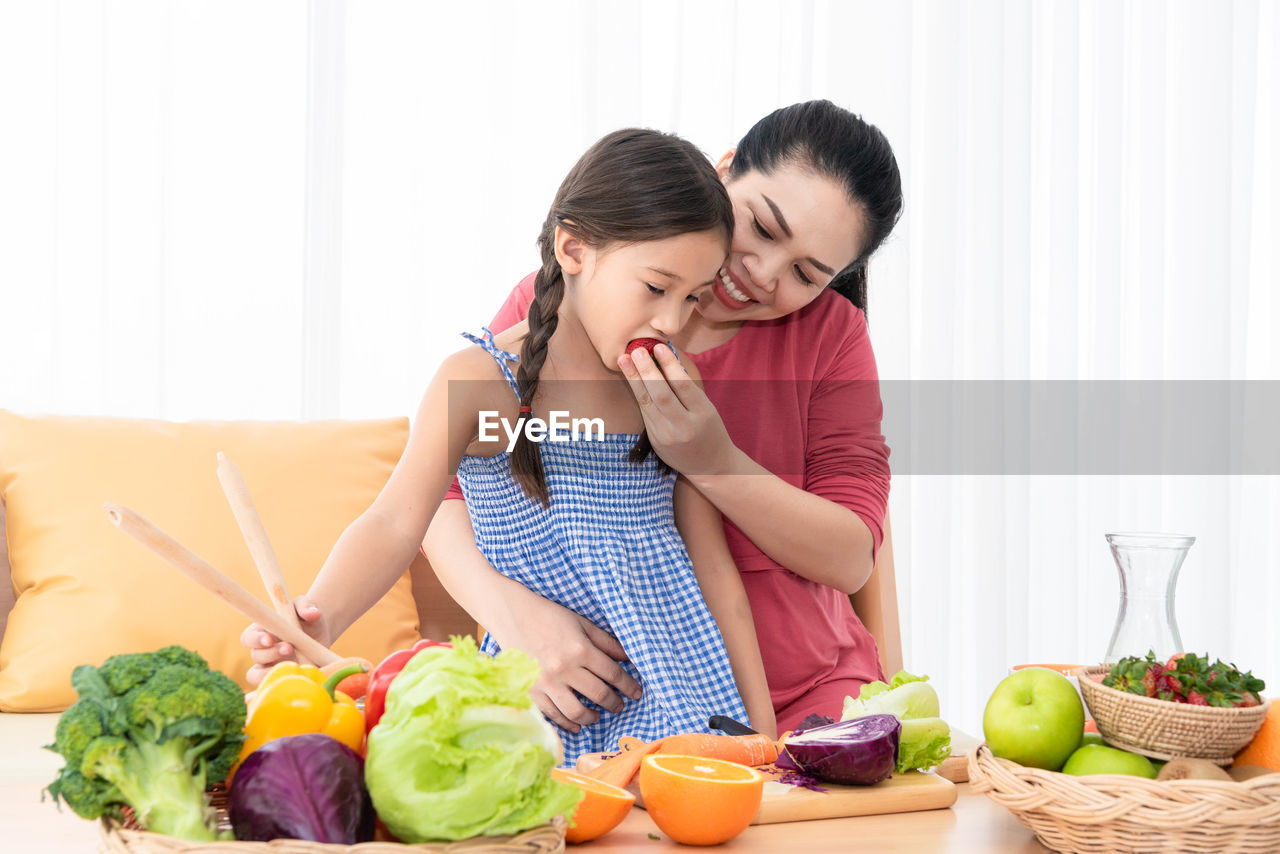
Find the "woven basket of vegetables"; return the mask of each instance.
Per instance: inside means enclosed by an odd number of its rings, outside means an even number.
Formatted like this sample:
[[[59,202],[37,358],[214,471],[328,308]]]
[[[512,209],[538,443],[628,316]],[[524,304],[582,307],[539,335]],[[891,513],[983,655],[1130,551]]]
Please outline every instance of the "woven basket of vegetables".
[[[123,809],[123,822],[106,816],[100,823],[101,853],[106,854],[249,854],[256,851],[278,854],[410,854],[456,852],[471,854],[554,854],[565,851],[566,820],[559,815],[543,825],[512,835],[475,837],[451,842],[408,844],[386,837],[385,829],[379,827],[373,841],[350,844],[323,843],[293,838],[278,838],[267,841],[249,841],[225,840],[194,842],[143,830],[138,825],[130,808]],[[209,789],[210,808],[215,811],[218,828],[229,834],[232,830],[227,787],[221,784]],[[282,740],[277,748],[290,743]]]
[[[479,654],[471,638],[454,638],[454,645],[431,643],[406,651],[378,722],[367,721],[330,686],[344,671],[324,679],[287,661],[265,677],[249,707],[236,683],[181,646],[109,657],[99,668],[83,664],[71,677],[80,698],[60,717],[53,749],[67,760],[48,792],[86,819],[101,819],[102,850],[115,854],[173,852],[469,852],[484,854],[540,854],[564,851],[566,822],[582,795],[578,786],[555,779],[550,772],[561,756],[559,741],[528,695],[538,670],[529,656],[509,651],[494,657]]]
[[[412,845],[391,841],[374,841],[349,845],[321,843],[292,839],[277,839],[266,842],[232,841],[190,842],[159,834],[129,828],[112,819],[103,819],[100,850],[106,854],[238,854],[257,852],[273,854],[410,854],[456,852],[468,854],[554,854],[565,850],[565,820],[557,817],[548,823],[512,836],[481,837],[447,843],[428,843]]]
[[[1267,716],[1269,703],[1257,695],[1251,674],[1238,674],[1221,688],[1216,684],[1224,680],[1206,658],[1191,654],[1169,662],[1173,667],[1147,659],[1127,659],[1115,665],[1085,668],[1079,675],[1080,690],[1103,739],[1113,746],[1158,759],[1181,757],[1201,758],[1226,766],[1253,738]],[[1103,685],[1103,678],[1117,687]]]

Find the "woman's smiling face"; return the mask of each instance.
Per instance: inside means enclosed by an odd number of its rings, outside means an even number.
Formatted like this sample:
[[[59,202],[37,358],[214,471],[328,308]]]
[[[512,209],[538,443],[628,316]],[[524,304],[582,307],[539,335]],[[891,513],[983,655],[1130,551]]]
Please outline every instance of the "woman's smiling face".
[[[819,175],[802,164],[788,161],[769,174],[753,169],[735,178],[727,177],[732,152],[718,166],[734,209],[735,223],[731,253],[713,287],[701,299],[698,309],[705,320],[715,323],[773,319],[787,315],[815,300],[837,273],[859,256],[865,230],[864,215],[835,180]]]

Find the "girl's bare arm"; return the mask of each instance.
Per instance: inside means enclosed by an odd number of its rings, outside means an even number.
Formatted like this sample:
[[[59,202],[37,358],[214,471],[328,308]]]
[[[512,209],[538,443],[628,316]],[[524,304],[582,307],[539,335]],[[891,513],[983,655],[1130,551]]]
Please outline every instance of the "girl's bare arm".
[[[465,451],[477,431],[477,411],[484,406],[484,382],[458,382],[451,397],[450,381],[484,378],[485,365],[474,355],[493,362],[479,350],[461,352],[446,359],[425,393],[418,410],[405,451],[377,498],[340,536],[301,603],[299,614],[307,631],[327,646],[388,591],[410,563]],[[255,684],[273,662],[293,653],[255,624],[241,634],[241,643],[250,648],[255,664],[248,677]],[[264,648],[262,638],[272,638]]]
[[[776,738],[776,719],[765,675],[751,610],[739,572],[731,557],[724,538],[721,515],[702,494],[682,477],[676,482],[675,511],[677,524],[687,548],[706,603],[720,630],[738,687],[754,729]]]

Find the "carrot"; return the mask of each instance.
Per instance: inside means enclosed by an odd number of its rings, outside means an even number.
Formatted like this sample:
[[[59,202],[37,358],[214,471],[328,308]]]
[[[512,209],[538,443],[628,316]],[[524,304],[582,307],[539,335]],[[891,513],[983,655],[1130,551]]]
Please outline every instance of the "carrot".
[[[625,789],[638,772],[643,757],[649,753],[658,751],[664,741],[661,739],[647,744],[631,737],[623,737],[620,742],[628,742],[618,754],[606,760],[586,775]]]
[[[588,776],[625,788],[637,774],[643,757],[651,753],[683,754],[724,760],[750,766],[766,765],[775,761],[778,755],[777,743],[762,734],[735,736],[685,733],[646,743],[637,738],[625,736],[619,739],[620,752],[589,772]]]
[[[778,755],[777,743],[765,735],[759,733],[739,736],[688,733],[662,739],[660,753],[684,754],[729,761],[748,766],[766,765],[775,761]]]

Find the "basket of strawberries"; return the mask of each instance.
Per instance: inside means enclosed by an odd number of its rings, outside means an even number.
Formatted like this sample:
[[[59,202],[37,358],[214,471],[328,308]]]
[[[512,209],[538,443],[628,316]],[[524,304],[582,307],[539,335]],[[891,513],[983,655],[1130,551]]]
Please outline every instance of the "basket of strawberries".
[[[1260,697],[1263,681],[1229,664],[1193,653],[1179,654],[1161,662],[1152,651],[1144,657],[1127,657],[1110,666],[1086,667],[1079,676],[1080,690],[1104,740],[1112,745],[1157,759],[1192,756],[1226,766],[1252,740],[1266,717],[1269,703]]]

